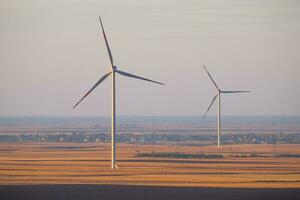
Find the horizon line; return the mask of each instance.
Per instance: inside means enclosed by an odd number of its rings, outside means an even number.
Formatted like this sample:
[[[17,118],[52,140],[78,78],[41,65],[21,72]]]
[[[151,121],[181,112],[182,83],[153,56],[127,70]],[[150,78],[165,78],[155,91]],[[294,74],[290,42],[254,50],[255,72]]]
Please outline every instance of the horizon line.
[[[110,116],[108,115],[84,115],[80,116],[64,115],[0,115],[0,118],[28,118],[32,117],[49,118],[97,118],[95,117],[104,118],[110,118]],[[117,117],[201,117],[202,119],[203,115],[120,115]],[[270,115],[257,114],[259,115],[224,115],[221,117],[300,117],[300,115],[274,115],[268,114]],[[206,117],[217,117],[217,115],[209,115]]]

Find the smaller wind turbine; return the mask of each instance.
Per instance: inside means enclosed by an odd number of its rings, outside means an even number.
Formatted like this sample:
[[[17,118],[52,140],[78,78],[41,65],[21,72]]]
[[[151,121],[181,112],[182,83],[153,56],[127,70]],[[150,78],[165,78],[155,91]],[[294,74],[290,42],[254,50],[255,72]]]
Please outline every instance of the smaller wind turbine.
[[[217,97],[218,97],[218,134],[217,143],[219,149],[221,144],[220,142],[221,126],[221,93],[229,94],[230,93],[247,93],[251,91],[226,91],[219,89],[218,85],[216,83],[204,65],[203,66],[203,67],[207,73],[209,77],[212,81],[214,85],[217,90],[217,94],[213,97],[212,101],[203,117],[204,118],[205,118],[207,114]]]

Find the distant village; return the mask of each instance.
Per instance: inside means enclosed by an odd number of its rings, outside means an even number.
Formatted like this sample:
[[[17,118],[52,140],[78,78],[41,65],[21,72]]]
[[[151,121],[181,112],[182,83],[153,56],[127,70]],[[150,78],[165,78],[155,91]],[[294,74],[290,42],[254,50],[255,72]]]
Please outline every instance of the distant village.
[[[127,133],[123,133],[121,134],[117,134],[117,142],[121,143],[146,144],[151,144],[174,143],[189,145],[206,145],[211,144],[217,140],[217,136],[212,134],[186,134],[167,134],[153,133],[149,134]],[[110,142],[110,134],[104,133],[95,134],[80,133],[74,132],[70,134],[62,133],[64,134],[49,134],[45,135],[37,134],[4,135],[0,135],[0,142],[60,142],[83,143],[106,142]],[[300,134],[292,133],[284,134],[286,133],[276,133],[272,134],[268,133],[250,133],[248,134],[223,134],[221,138],[223,144],[293,144],[300,143]]]

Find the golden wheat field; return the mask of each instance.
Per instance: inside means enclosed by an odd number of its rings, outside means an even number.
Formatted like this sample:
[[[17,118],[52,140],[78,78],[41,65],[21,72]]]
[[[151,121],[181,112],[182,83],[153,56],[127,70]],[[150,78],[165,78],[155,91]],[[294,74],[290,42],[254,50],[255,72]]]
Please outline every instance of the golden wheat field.
[[[277,145],[225,145],[219,150],[213,146],[202,147],[196,146],[152,145],[117,144],[117,157],[119,169],[114,170],[110,169],[110,143],[91,143],[87,144],[61,143],[44,143],[0,144],[0,145],[0,185],[31,184],[98,184],[172,186],[197,187],[254,188],[300,188],[300,158],[279,158],[271,156],[275,153],[292,153],[296,154],[300,153],[300,145],[289,145],[285,144]],[[224,158],[202,158],[192,159],[136,157],[137,152],[173,152],[217,154],[222,154]],[[266,156],[256,157],[236,157],[233,155],[243,154],[246,153],[257,153]]]

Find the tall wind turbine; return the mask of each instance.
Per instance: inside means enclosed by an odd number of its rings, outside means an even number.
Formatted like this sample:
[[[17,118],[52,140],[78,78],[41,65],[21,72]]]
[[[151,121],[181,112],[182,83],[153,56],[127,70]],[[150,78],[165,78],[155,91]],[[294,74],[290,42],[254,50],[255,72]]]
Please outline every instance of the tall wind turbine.
[[[203,66],[203,67],[207,73],[209,77],[213,83],[217,91],[217,94],[213,97],[212,101],[203,117],[204,118],[205,118],[207,114],[217,97],[218,97],[218,134],[217,143],[219,149],[221,144],[220,142],[221,126],[221,93],[227,94],[232,93],[247,93],[251,91],[226,91],[219,89],[218,85],[216,83],[204,65]]]
[[[111,134],[111,145],[112,161],[111,166],[113,169],[117,168],[116,161],[116,142],[115,138],[116,128],[116,103],[115,94],[116,90],[115,83],[115,79],[116,73],[127,77],[139,79],[163,85],[165,84],[155,81],[125,72],[117,69],[117,65],[116,67],[113,62],[113,58],[111,50],[109,46],[108,41],[106,36],[101,18],[99,17],[100,23],[103,35],[108,53],[110,61],[110,67],[111,69],[105,75],[101,77],[91,89],[78,101],[73,108],[73,109],[84,99],[102,82],[109,76],[112,74],[112,103]]]

